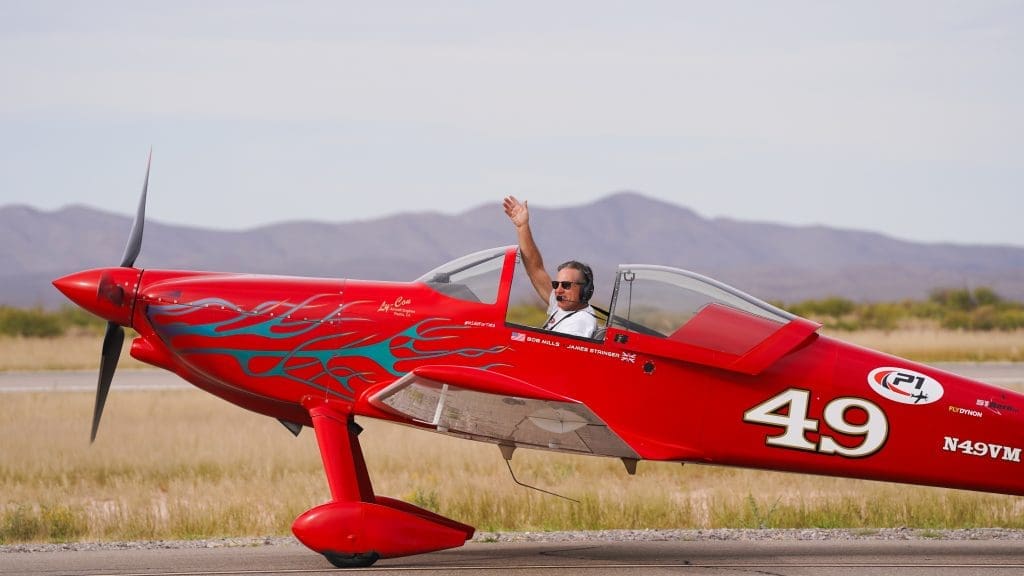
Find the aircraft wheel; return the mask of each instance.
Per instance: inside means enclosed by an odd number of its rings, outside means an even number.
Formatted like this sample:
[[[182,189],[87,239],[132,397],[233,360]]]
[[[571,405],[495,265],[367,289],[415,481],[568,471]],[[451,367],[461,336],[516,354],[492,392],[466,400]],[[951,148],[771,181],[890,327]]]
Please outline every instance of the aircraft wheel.
[[[349,555],[345,554],[324,553],[325,558],[333,565],[338,568],[359,568],[371,566],[380,558],[379,554],[371,551],[366,553]]]

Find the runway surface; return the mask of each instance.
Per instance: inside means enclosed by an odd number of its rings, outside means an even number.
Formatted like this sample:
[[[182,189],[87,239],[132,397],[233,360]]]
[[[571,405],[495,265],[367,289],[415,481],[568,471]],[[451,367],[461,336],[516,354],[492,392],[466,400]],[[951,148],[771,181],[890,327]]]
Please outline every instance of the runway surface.
[[[0,393],[37,392],[75,392],[84,391],[95,392],[97,383],[98,370],[92,370],[25,372],[12,372],[0,373]],[[149,390],[194,388],[191,384],[172,373],[162,370],[120,370],[116,374],[111,387],[119,390]]]
[[[784,576],[818,574],[839,575],[1019,575],[1024,573],[1024,547],[1019,540],[985,541],[935,541],[704,541],[554,543],[470,543],[462,548],[411,557],[380,560],[371,568],[345,570],[349,572],[380,574],[492,574],[586,576],[629,574],[743,575],[764,574]],[[228,575],[261,574],[319,574],[337,572],[325,559],[297,544],[206,549],[166,549],[0,553],[0,574],[91,576],[107,575],[186,576],[205,574]]]

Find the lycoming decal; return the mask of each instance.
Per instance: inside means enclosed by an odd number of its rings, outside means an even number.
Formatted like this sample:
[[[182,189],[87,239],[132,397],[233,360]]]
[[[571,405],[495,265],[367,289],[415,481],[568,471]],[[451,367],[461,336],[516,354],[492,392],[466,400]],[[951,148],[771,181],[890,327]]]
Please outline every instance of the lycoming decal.
[[[1021,455],[1021,448],[1016,448],[988,443],[978,441],[964,440],[954,437],[945,436],[943,450],[945,451],[960,452],[967,455],[990,458],[1019,463]]]
[[[943,396],[944,390],[942,386],[938,381],[931,377],[909,369],[892,367],[880,367],[871,371],[868,376],[868,383],[876,393],[890,400],[904,404],[917,405],[923,405],[935,402]]]

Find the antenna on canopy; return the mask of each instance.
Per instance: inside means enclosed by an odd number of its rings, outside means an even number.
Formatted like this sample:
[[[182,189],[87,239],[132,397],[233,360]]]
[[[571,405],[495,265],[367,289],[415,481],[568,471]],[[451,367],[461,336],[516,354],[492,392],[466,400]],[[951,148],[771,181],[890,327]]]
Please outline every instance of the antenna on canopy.
[[[500,449],[514,483],[523,487],[535,490],[545,494],[558,497],[575,503],[580,505],[580,501],[546,490],[530,485],[521,482],[516,478],[510,463],[512,455],[516,447],[511,445],[498,444]]]

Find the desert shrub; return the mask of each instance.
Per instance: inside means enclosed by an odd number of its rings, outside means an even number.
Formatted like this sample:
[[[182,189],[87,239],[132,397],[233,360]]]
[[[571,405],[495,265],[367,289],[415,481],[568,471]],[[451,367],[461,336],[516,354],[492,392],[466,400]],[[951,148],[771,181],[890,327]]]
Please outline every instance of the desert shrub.
[[[938,288],[930,292],[928,299],[923,301],[905,300],[897,302],[878,302],[858,303],[839,297],[832,297],[821,300],[809,300],[782,307],[800,316],[821,322],[828,329],[850,331],[873,329],[888,331],[907,326],[909,321],[916,319],[938,324],[946,329],[975,331],[1014,330],[1024,327],[1024,303],[1006,300],[988,286],[971,289]]]
[[[1004,301],[994,290],[988,287],[978,287],[973,292],[973,299],[977,306],[998,306]]]
[[[940,323],[943,328],[955,330],[966,330],[970,329],[971,323],[971,315],[965,311],[952,311],[943,315]]]
[[[64,305],[58,311],[57,315],[65,328],[70,327],[86,328],[98,332],[102,332],[107,324],[104,320],[85,310],[76,306],[68,305]]]
[[[545,322],[546,318],[545,311],[535,306],[527,304],[511,305],[506,318],[507,322],[527,326],[540,326]]]
[[[799,316],[822,323],[827,328],[835,330],[853,330],[858,327],[858,323],[852,319],[851,315],[855,312],[857,305],[851,300],[840,297],[827,297],[829,298],[807,300],[787,306],[779,304],[779,307],[787,310]]]
[[[898,327],[901,320],[907,317],[906,309],[899,303],[876,302],[863,305],[860,307],[859,314],[860,319],[859,326],[862,328],[870,328],[884,330],[892,330]]]
[[[45,538],[45,528],[43,522],[38,513],[29,506],[20,505],[4,512],[0,528],[0,543],[30,541]]]
[[[944,309],[952,311],[968,311],[977,307],[977,301],[972,291],[968,289],[939,288],[932,291],[929,296],[929,300],[937,303]]]
[[[0,543],[36,541],[46,541],[63,542],[75,540],[81,537],[87,530],[87,522],[82,512],[63,505],[37,507],[24,505],[18,505],[3,512],[0,522]]]
[[[41,338],[50,338],[63,335],[71,328],[102,333],[106,323],[104,320],[78,307],[67,305],[55,311],[47,310],[39,307],[25,308],[0,305],[0,335],[18,337]]]
[[[997,318],[995,327],[996,329],[1009,331],[1024,328],[1024,309],[1018,308],[1003,311]]]
[[[36,337],[55,337],[64,333],[65,328],[58,315],[39,308],[24,309],[5,306],[0,306],[0,334],[11,336]]]
[[[830,297],[820,300],[807,300],[796,305],[791,311],[796,314],[809,317],[828,317],[837,319],[852,313],[856,307],[855,303],[848,299],[840,297]]]
[[[944,312],[944,307],[939,302],[930,299],[926,300],[906,300],[901,303],[906,312],[908,317],[929,320],[941,320]]]

